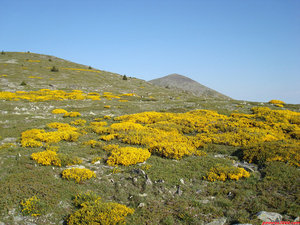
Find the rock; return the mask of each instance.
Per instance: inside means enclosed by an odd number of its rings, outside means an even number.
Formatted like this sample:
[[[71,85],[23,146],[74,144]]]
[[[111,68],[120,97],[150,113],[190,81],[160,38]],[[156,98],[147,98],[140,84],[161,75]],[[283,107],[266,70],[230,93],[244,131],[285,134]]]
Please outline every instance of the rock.
[[[99,161],[94,162],[94,165],[97,165],[101,163],[100,159]]]
[[[166,182],[162,179],[158,179],[160,180],[155,181],[155,183],[162,183]]]
[[[5,225],[5,223],[1,222],[0,221],[0,225]]]
[[[145,176],[146,180],[145,184],[148,185],[152,185],[152,181],[150,179],[146,174]]]
[[[226,156],[227,155],[217,154],[213,156],[216,158],[225,158]]]
[[[132,179],[133,183],[137,183],[138,179],[135,177],[133,178]]]
[[[179,186],[178,184],[177,189],[175,194],[179,194],[177,195],[181,196],[183,192],[180,187],[180,184]]]
[[[245,224],[238,223],[234,224],[231,225],[251,225],[253,224],[247,224],[249,223]]]
[[[196,190],[196,194],[200,194],[202,191],[203,190],[200,189]]]
[[[250,164],[246,162],[237,162],[232,166],[239,167],[240,167],[244,169],[249,172],[255,172],[253,171],[257,170],[257,166],[253,164]]]
[[[281,215],[277,213],[273,212],[259,211],[261,212],[257,213],[257,218],[265,222],[278,222],[282,221],[282,215]]]
[[[146,197],[148,195],[145,193],[141,194],[138,195],[141,197]]]
[[[13,219],[15,222],[19,222],[24,220],[25,219],[21,216],[14,216]]]
[[[203,204],[206,204],[210,202],[208,199],[206,199],[198,201]]]
[[[227,219],[225,217],[221,217],[223,218],[215,219],[211,222],[205,225],[224,225],[225,224]]]
[[[141,169],[134,169],[130,171],[135,174],[139,174],[140,176],[140,174],[145,175],[147,174]]]
[[[298,218],[295,218],[294,222],[300,222],[300,217],[296,217]]]
[[[138,206],[138,208],[140,208],[145,207],[145,203],[140,203]]]
[[[185,184],[183,179],[181,177],[180,182],[183,184]]]

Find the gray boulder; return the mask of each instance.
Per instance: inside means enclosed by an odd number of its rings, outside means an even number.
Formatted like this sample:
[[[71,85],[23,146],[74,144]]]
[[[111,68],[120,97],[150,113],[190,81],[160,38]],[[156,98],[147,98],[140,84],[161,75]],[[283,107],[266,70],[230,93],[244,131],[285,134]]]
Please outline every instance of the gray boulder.
[[[282,215],[278,214],[279,213],[271,212],[262,211],[258,213],[257,214],[257,218],[265,222],[278,222],[282,221]]]
[[[224,225],[225,224],[227,219],[225,217],[221,217],[223,218],[215,219],[211,222],[205,225]]]

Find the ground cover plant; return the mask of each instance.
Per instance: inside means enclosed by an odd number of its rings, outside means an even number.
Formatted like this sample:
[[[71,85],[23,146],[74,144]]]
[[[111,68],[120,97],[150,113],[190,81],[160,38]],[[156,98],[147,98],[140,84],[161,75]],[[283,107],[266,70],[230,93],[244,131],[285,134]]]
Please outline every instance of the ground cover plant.
[[[154,86],[144,81],[129,77],[123,81],[123,76],[62,60],[55,57],[29,53],[6,53],[0,56],[0,194],[0,222],[7,224],[75,224],[94,223],[115,224],[119,223],[136,224],[204,224],[220,218],[226,218],[226,224],[243,223],[260,224],[256,214],[262,210],[280,213],[286,221],[293,221],[299,214],[299,156],[300,107],[276,101],[265,103],[199,98],[186,93]],[[55,73],[50,70],[54,67],[58,69]]]

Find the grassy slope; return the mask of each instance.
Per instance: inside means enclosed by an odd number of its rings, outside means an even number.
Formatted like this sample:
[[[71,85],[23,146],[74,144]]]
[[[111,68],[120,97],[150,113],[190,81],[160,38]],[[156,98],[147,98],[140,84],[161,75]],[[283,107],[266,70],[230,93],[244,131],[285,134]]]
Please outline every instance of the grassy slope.
[[[265,174],[271,175],[272,179],[263,178],[260,172],[253,173],[250,178],[246,180],[210,183],[202,180],[202,176],[206,173],[211,166],[217,163],[232,164],[232,160],[237,160],[235,156],[230,156],[236,149],[231,147],[219,146],[211,146],[207,149],[208,157],[187,157],[179,161],[171,160],[153,156],[146,163],[153,166],[146,172],[152,181],[154,185],[146,185],[144,175],[133,173],[132,169],[144,167],[142,164],[129,167],[119,167],[120,173],[113,173],[113,168],[107,166],[103,159],[97,167],[89,162],[92,158],[100,155],[105,159],[107,154],[99,148],[92,149],[79,143],[91,139],[97,139],[98,135],[92,134],[80,137],[79,142],[73,143],[59,142],[61,152],[78,156],[84,160],[83,166],[97,171],[97,178],[79,185],[62,179],[58,176],[63,168],[40,166],[30,159],[31,153],[41,151],[37,148],[27,149],[18,146],[18,140],[22,131],[34,128],[44,128],[47,123],[56,121],[63,122],[69,122],[73,119],[51,114],[53,108],[63,108],[70,111],[78,111],[82,114],[82,118],[90,122],[95,118],[107,115],[114,116],[145,111],[159,111],[184,112],[195,109],[212,109],[224,114],[228,114],[234,110],[242,112],[250,112],[250,108],[262,103],[235,101],[236,100],[225,101],[213,99],[207,100],[191,96],[185,93],[157,87],[140,79],[130,78],[125,82],[120,75],[104,71],[99,73],[91,72],[65,70],[61,68],[77,68],[88,69],[88,67],[50,56],[28,53],[14,53],[10,52],[0,56],[0,75],[8,75],[0,77],[0,91],[35,90],[43,88],[69,90],[78,89],[87,92],[110,92],[114,94],[129,93],[135,92],[140,97],[132,97],[129,102],[110,101],[103,99],[99,101],[50,101],[46,102],[8,101],[0,101],[0,141],[17,143],[17,147],[0,149],[0,220],[9,224],[25,224],[31,221],[37,224],[58,224],[64,220],[66,216],[74,210],[71,202],[72,196],[81,191],[93,190],[106,200],[125,204],[136,209],[135,214],[127,219],[129,224],[200,224],[225,215],[228,219],[228,224],[236,221],[258,223],[253,215],[261,210],[274,211],[295,217],[298,209],[295,188],[299,179],[299,170],[280,163],[271,164],[265,170]],[[48,203],[44,207],[44,215],[37,218],[21,217],[19,203],[23,199],[37,194],[43,202]],[[181,196],[174,194],[179,184],[183,192]],[[299,105],[286,105],[290,109],[299,111]],[[53,66],[59,67],[59,72],[51,72],[49,68]],[[225,158],[215,158],[215,154],[222,154]],[[282,170],[291,177],[282,177]],[[139,203],[145,203],[144,207],[138,208]],[[105,109],[103,105],[111,105],[110,109]],[[28,60],[40,60],[40,62],[28,62]],[[28,76],[40,77],[43,79],[31,78]],[[28,85],[20,85],[23,81]],[[184,179],[184,185],[180,180]]]

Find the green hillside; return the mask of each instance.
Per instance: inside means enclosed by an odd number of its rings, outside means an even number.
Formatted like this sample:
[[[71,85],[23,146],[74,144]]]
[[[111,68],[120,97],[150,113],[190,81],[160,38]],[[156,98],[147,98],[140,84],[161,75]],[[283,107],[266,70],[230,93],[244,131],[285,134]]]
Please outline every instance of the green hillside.
[[[254,102],[198,97],[185,92],[156,86],[143,80],[93,68],[51,56],[31,53],[1,52],[0,57],[0,224],[120,224],[124,221],[128,224],[236,224],[240,223],[261,224],[262,220],[256,215],[262,211],[279,213],[284,221],[294,221],[300,213],[299,185],[300,179],[300,105]]]

